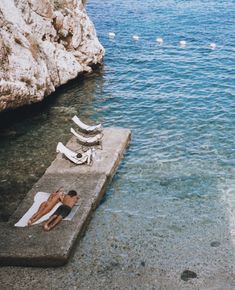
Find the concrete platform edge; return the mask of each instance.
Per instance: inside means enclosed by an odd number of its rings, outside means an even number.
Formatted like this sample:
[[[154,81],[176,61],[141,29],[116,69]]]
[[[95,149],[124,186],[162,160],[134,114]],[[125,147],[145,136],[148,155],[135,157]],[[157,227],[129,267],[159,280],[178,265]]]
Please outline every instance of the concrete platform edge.
[[[111,163],[111,166],[109,170],[99,175],[98,181],[93,190],[90,198],[86,204],[82,207],[83,213],[78,223],[75,221],[71,231],[66,237],[67,241],[66,247],[59,251],[51,253],[45,253],[44,251],[36,253],[27,253],[27,251],[22,253],[19,247],[19,251],[16,249],[12,252],[13,247],[17,246],[17,241],[13,241],[15,235],[16,240],[22,236],[17,236],[17,229],[12,226],[14,218],[7,223],[0,223],[0,233],[5,233],[1,236],[5,241],[4,250],[0,252],[0,266],[22,266],[45,267],[50,267],[61,266],[67,263],[74,250],[76,245],[84,233],[92,217],[93,213],[99,204],[104,195],[106,190],[109,185],[130,142],[131,134],[130,130],[126,129],[114,129],[112,130],[119,130],[120,136],[122,136],[120,140],[121,146],[117,143],[118,153],[112,154],[114,159]],[[25,198],[28,199],[32,194],[30,191]],[[22,210],[18,209],[18,214],[22,212]],[[61,157],[56,156],[56,160]],[[48,169],[44,175],[48,174]],[[12,216],[17,218],[17,214]],[[40,182],[41,178],[36,185]],[[83,176],[84,172],[82,172]]]

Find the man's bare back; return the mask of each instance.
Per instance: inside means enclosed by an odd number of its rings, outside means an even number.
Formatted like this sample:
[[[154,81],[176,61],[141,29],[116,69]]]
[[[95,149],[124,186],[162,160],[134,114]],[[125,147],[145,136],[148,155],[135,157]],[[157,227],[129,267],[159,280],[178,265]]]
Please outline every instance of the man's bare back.
[[[76,196],[72,196],[72,197],[68,195],[64,195],[62,202],[63,204],[68,206],[72,208],[76,203],[78,200],[79,199],[77,195]]]
[[[53,228],[59,223],[60,223],[62,219],[66,217],[71,211],[72,207],[75,205],[79,198],[76,191],[72,190],[70,190],[67,195],[64,195],[62,202],[63,203],[48,220],[44,223],[43,227],[45,231],[49,231]]]

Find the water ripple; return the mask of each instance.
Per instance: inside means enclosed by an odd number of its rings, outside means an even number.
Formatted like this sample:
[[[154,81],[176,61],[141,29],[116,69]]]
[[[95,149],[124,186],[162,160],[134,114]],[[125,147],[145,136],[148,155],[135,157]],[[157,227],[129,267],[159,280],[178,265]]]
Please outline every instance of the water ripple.
[[[143,249],[143,254],[156,264],[160,259],[162,264],[176,265],[178,260],[185,259],[185,265],[189,265],[188,259],[195,265],[204,264],[215,256],[206,247],[215,236],[224,239],[223,249],[230,237],[228,228],[234,225],[234,200],[230,193],[234,193],[235,139],[235,112],[234,93],[235,75],[234,33],[235,21],[233,14],[235,1],[170,1],[147,1],[144,6],[142,1],[99,1],[93,0],[88,2],[88,9],[97,29],[98,36],[106,49],[104,65],[100,72],[76,82],[52,98],[47,107],[31,114],[24,121],[20,120],[1,131],[0,158],[1,169],[0,174],[1,204],[4,212],[15,208],[27,189],[33,184],[55,157],[55,146],[58,141],[66,142],[69,137],[70,118],[76,113],[86,122],[101,122],[106,126],[129,127],[132,131],[132,143],[107,195],[107,200],[99,211],[92,241],[97,238],[97,232],[104,236],[104,240],[108,240],[111,231],[133,237],[138,245],[142,245],[142,240],[138,233],[144,230],[144,240],[148,245],[152,245],[152,240],[158,239],[157,249],[164,254],[153,257],[154,251]],[[175,259],[175,248],[178,244],[182,246],[180,259]],[[109,31],[114,31],[117,35],[112,42],[107,36]],[[164,42],[160,47],[154,40],[159,36],[164,37]],[[214,51],[207,47],[212,41],[218,45]],[[179,40],[187,40],[186,48],[179,47]],[[222,249],[219,264],[226,264]],[[134,33],[141,37],[137,43],[132,40]],[[103,220],[110,229],[104,230]],[[16,188],[19,196],[10,192]],[[202,260],[195,262],[195,256]]]

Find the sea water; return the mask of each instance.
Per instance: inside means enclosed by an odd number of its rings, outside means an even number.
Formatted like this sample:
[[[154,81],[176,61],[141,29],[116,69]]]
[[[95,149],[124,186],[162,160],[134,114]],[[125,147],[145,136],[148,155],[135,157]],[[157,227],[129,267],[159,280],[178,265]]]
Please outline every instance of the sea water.
[[[102,203],[96,213],[81,246],[84,253],[93,249],[84,263],[91,264],[95,256],[99,255],[98,264],[114,261],[125,268],[131,265],[145,265],[155,269],[162,269],[179,274],[184,270],[190,268],[200,277],[211,277],[221,284],[221,289],[230,289],[233,270],[235,247],[235,105],[234,101],[235,69],[235,5],[233,0],[221,1],[173,1],[138,1],[108,0],[104,1],[90,0],[87,5],[87,12],[95,25],[98,37],[106,50],[103,68],[88,77],[76,81],[61,90],[43,106],[7,125],[0,141],[0,188],[3,193],[1,204],[5,219],[31,186],[45,170],[55,156],[55,146],[58,141],[66,142],[70,136],[69,131],[72,116],[77,113],[85,122],[96,123],[102,122],[105,127],[114,126],[132,129],[132,141],[123,161]],[[163,38],[163,42],[160,46],[156,41],[157,36]],[[210,43],[216,43],[216,49],[209,48]],[[114,32],[116,37],[110,38],[108,32]],[[187,42],[183,48],[179,44],[181,40]],[[138,41],[133,40],[133,35],[139,35]]]

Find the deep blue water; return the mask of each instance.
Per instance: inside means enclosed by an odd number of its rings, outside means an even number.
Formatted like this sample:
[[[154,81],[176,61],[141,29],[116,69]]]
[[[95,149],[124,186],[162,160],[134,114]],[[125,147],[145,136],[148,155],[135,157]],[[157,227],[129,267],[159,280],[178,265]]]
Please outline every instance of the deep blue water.
[[[93,118],[102,120],[108,126],[118,126],[131,128],[133,135],[132,142],[125,159],[108,193],[107,200],[99,211],[100,219],[112,224],[106,228],[99,227],[101,233],[100,241],[109,239],[109,235],[116,235],[123,243],[131,241],[137,256],[148,257],[150,265],[178,265],[194,263],[195,268],[203,266],[205,271],[219,264],[222,268],[233,264],[235,240],[235,117],[235,33],[235,1],[115,1],[93,1],[88,2],[87,10],[95,25],[99,39],[106,49],[102,82],[97,84],[95,94]],[[213,241],[219,241],[222,246],[221,254],[215,255],[209,243]],[[161,45],[156,44],[155,37],[162,37],[165,42]],[[179,46],[179,40],[185,40],[187,44],[184,49]],[[108,32],[114,32],[117,36],[112,40],[108,36]],[[213,42],[218,46],[213,50],[208,47]],[[139,41],[133,41],[132,35],[139,35]]]
[[[213,272],[215,278],[218,271],[231,275],[234,258],[235,234],[235,94],[235,2],[231,1],[153,1],[89,0],[87,6],[87,12],[95,25],[98,37],[106,50],[103,67],[101,71],[81,81],[63,89],[41,112],[30,117],[30,121],[22,120],[10,128],[13,133],[1,140],[0,163],[2,168],[0,186],[5,193],[12,189],[14,184],[20,187],[30,184],[38,178],[54,158],[56,142],[68,140],[69,120],[76,113],[86,121],[101,122],[106,126],[128,127],[132,129],[132,142],[114,180],[107,193],[106,198],[98,209],[85,238],[85,250],[94,249],[94,255],[100,252],[99,259],[103,261],[109,256],[118,258],[120,263],[133,264],[142,259],[149,265],[171,271],[182,270],[186,267],[194,268],[197,273],[203,268],[202,276]],[[104,251],[112,244],[114,240],[124,247]],[[221,245],[218,251],[211,247],[211,243],[216,241]],[[165,42],[161,45],[156,44],[155,37],[162,37]],[[184,49],[179,46],[179,40],[184,40],[188,43]],[[108,36],[108,32],[116,32],[116,37],[112,40]],[[213,50],[207,46],[213,42],[218,46]],[[133,34],[140,36],[139,41],[132,41]],[[29,143],[32,144],[29,157],[26,153]],[[220,289],[227,289],[222,282]]]
[[[146,2],[134,1],[89,1],[87,10],[96,27],[98,37],[106,49],[102,82],[97,84],[95,94],[93,119],[102,119],[106,126],[118,126],[131,128],[133,132],[133,139],[125,165],[121,170],[119,177],[124,179],[121,191],[136,196],[152,196],[160,195],[164,198],[189,199],[220,198],[222,193],[217,186],[232,180],[235,161],[234,133],[235,121],[234,87],[235,83],[235,41],[234,30],[235,24],[234,1],[144,1]],[[163,45],[157,45],[155,41],[156,37],[162,37],[164,41]],[[186,48],[181,48],[178,44],[181,39],[187,42]],[[116,32],[116,37],[112,40],[108,36],[108,32]],[[207,47],[212,41],[218,46],[213,50]],[[133,41],[132,34],[140,37],[139,41]]]

